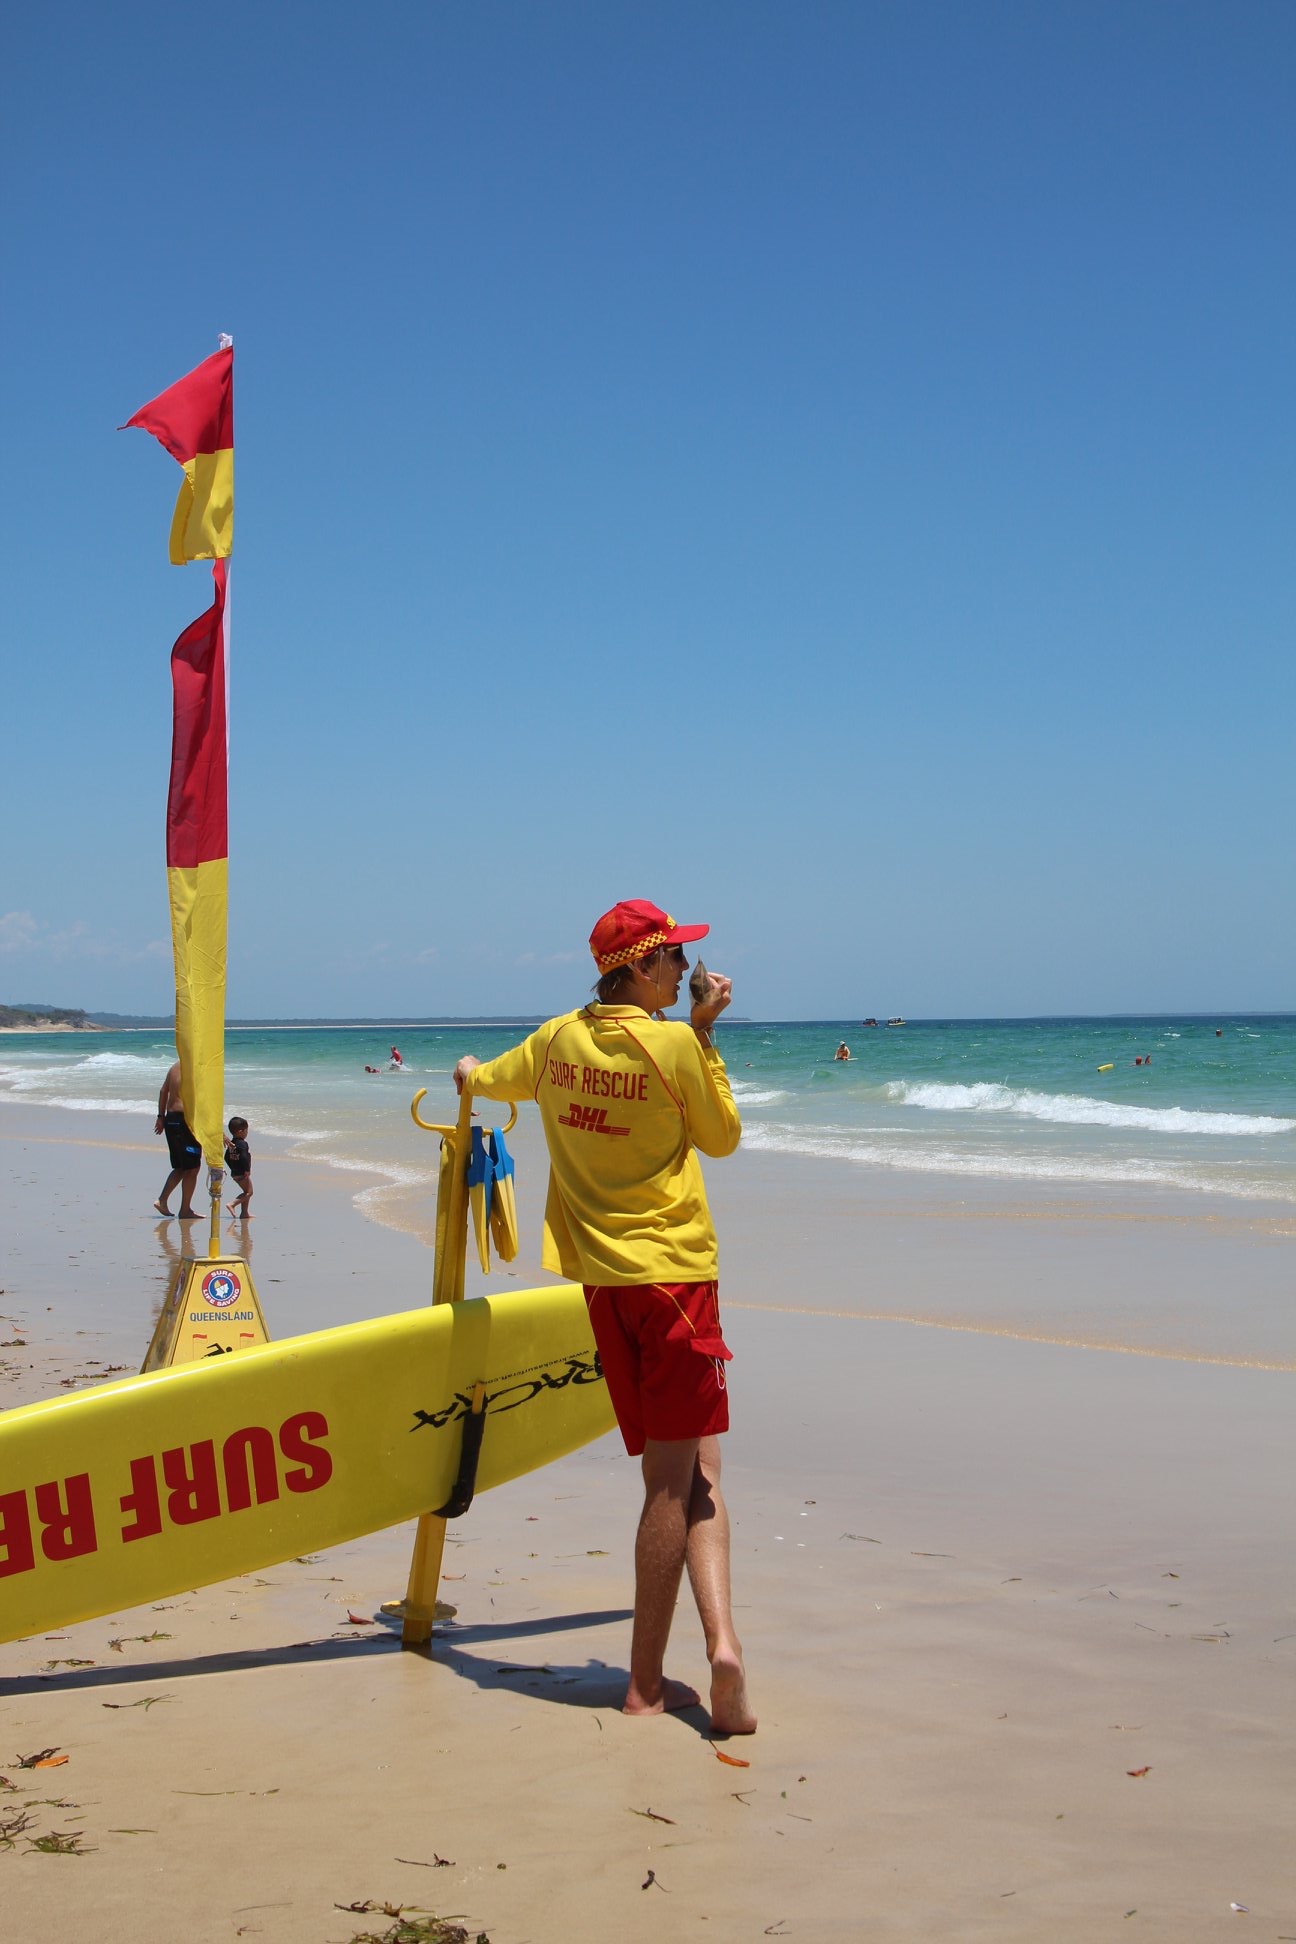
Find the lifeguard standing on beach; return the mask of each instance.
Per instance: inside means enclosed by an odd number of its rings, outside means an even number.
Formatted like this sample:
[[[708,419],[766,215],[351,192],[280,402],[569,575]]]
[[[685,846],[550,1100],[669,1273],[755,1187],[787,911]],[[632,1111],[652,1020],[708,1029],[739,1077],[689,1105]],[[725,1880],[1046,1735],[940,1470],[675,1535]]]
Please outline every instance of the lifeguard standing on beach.
[[[522,1043],[485,1064],[467,1055],[455,1067],[456,1088],[501,1101],[536,1099],[552,1161],[541,1256],[545,1267],[582,1283],[609,1391],[627,1451],[642,1458],[645,1497],[635,1545],[635,1600],[630,1677],[623,1710],[636,1716],[696,1705],[696,1691],[664,1676],[663,1665],[679,1584],[685,1565],[704,1630],[711,1671],[710,1718],[717,1732],[748,1733],[756,1728],[731,1609],[728,1516],[720,1489],[719,1434],[728,1429],[727,1351],[718,1313],[717,1245],[696,1150],[718,1157],[734,1152],[742,1130],[712,1028],[731,998],[731,981],[712,974],[705,999],[694,1001],[689,1024],[658,1017],[676,1001],[688,962],[682,946],[707,934],[707,925],[681,926],[649,901],[620,902],[596,923],[589,942],[598,972],[597,1002],[548,1022]]]

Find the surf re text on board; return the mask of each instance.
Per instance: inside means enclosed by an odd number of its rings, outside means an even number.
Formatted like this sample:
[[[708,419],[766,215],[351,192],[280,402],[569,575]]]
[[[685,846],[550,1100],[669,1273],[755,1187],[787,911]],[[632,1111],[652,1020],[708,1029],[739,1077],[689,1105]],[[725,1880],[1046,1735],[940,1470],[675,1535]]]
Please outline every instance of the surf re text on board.
[[[224,1439],[218,1452],[213,1438],[129,1460],[130,1490],[121,1494],[85,1471],[0,1494],[0,1579],[36,1569],[36,1542],[45,1561],[58,1563],[98,1552],[113,1498],[123,1518],[114,1536],[123,1544],[158,1536],[166,1526],[189,1526],[279,1499],[281,1488],[300,1494],[320,1490],[332,1477],[333,1459],[322,1441],[328,1434],[328,1422],[321,1411],[302,1411],[282,1421],[276,1432],[265,1426],[243,1426]]]

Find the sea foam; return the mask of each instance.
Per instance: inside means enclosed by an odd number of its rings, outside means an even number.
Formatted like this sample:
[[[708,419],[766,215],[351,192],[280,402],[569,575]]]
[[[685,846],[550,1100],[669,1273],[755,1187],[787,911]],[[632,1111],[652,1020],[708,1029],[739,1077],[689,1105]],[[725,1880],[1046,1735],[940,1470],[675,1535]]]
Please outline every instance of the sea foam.
[[[1235,1199],[1292,1202],[1295,1198],[1284,1185],[1239,1179],[1173,1161],[1158,1161],[1136,1156],[1117,1157],[1098,1153],[1046,1154],[1028,1151],[975,1151],[930,1145],[893,1143],[890,1133],[885,1141],[865,1141],[847,1130],[822,1131],[775,1124],[760,1124],[743,1130],[744,1149],[843,1161],[859,1166],[911,1173],[1089,1185],[1154,1186],[1191,1192],[1223,1194]]]
[[[899,1104],[937,1112],[1003,1113],[1062,1124],[1131,1129],[1174,1135],[1271,1136],[1291,1132],[1296,1126],[1294,1119],[1189,1109],[1180,1107],[1160,1108],[1119,1103],[1081,1095],[1048,1094],[990,1082],[972,1084],[892,1081],[884,1085],[884,1097]]]

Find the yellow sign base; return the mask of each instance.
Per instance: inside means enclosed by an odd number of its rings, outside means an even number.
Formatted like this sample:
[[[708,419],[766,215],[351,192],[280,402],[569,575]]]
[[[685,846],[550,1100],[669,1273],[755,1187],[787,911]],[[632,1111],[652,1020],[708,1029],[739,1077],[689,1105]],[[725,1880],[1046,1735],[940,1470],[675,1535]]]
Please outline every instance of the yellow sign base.
[[[141,1373],[215,1358],[232,1351],[267,1344],[270,1340],[248,1263],[241,1257],[229,1255],[194,1259],[185,1257],[175,1267]]]

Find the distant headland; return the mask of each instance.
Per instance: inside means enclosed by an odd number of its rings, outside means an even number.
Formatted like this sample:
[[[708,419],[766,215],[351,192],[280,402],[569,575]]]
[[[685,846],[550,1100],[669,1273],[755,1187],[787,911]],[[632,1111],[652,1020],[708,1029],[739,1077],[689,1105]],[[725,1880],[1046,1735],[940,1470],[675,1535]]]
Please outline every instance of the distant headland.
[[[91,1019],[84,1010],[60,1008],[43,1005],[31,1005],[17,1006],[0,1004],[0,1031],[10,1032],[91,1031],[100,1029],[100,1022]]]

